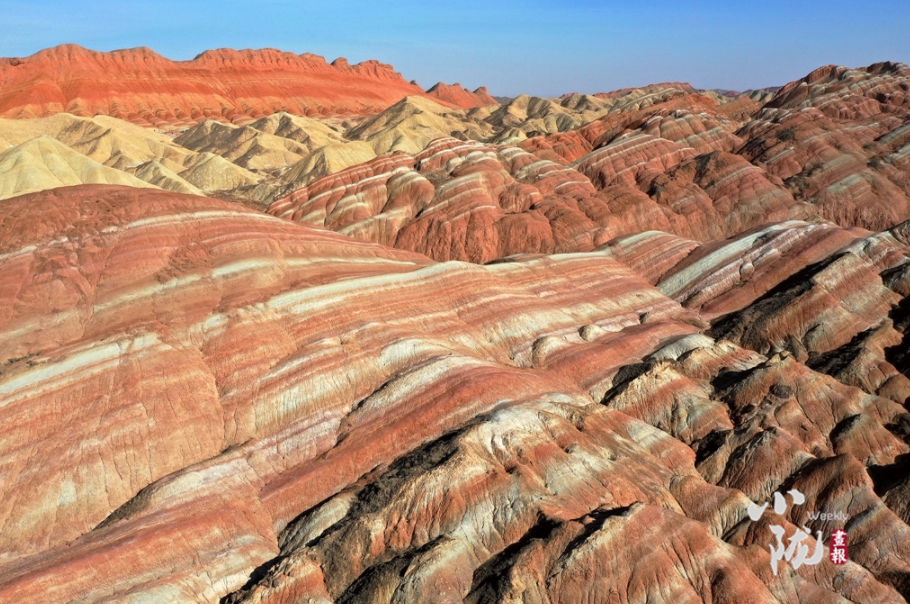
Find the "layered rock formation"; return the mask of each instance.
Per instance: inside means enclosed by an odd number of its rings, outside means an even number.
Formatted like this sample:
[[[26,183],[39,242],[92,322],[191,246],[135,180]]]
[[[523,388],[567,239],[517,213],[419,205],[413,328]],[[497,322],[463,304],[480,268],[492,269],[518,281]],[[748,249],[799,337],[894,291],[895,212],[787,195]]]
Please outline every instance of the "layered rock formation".
[[[710,244],[655,231],[615,239],[588,253],[516,256],[487,266],[446,262],[270,217],[220,200],[126,187],[83,186],[17,197],[0,204],[1,287],[0,471],[11,495],[0,498],[0,600],[22,602],[354,602],[558,602],[597,601],[788,602],[904,602],[910,595],[910,536],[904,500],[908,436],[905,297],[910,291],[910,226],[875,234],[828,223],[784,222]],[[807,515],[815,511],[847,514],[851,563],[770,570],[771,524],[822,532],[824,540],[839,523]],[[746,509],[792,487],[807,495],[804,504],[752,523]],[[391,158],[371,170],[396,173],[399,182],[384,187],[431,191],[433,184]],[[463,156],[448,148],[422,160],[441,166]]]
[[[0,84],[0,101],[7,83],[11,108],[22,94],[35,103],[48,89],[93,99],[93,110],[85,110],[84,99],[42,110],[12,109],[5,113],[22,119],[0,119],[0,148],[18,146],[45,134],[95,161],[169,191],[214,195],[260,207],[319,178],[394,151],[418,154],[434,139],[447,136],[502,145],[520,144],[547,160],[577,159],[600,146],[606,118],[613,127],[639,126],[634,121],[648,115],[652,120],[643,130],[705,152],[714,149],[732,152],[744,141],[731,134],[761,106],[751,96],[725,97],[684,84],[664,84],[594,96],[577,94],[551,99],[521,95],[498,105],[482,88],[472,93],[458,86],[438,85],[425,94],[400,87],[400,76],[384,68],[351,67],[341,62],[328,66],[317,57],[267,51],[212,51],[191,62],[170,62],[145,49],[100,54],[73,46],[46,50],[26,60],[0,61],[0,68],[13,69]],[[283,95],[323,94],[314,79],[335,78],[327,90],[359,97],[378,86],[392,106],[364,105],[359,109],[337,109],[343,114],[313,112],[304,101],[287,102]],[[99,174],[95,168],[74,168],[69,178],[49,177],[39,165],[34,176],[3,185],[6,196],[52,188],[61,184],[132,182],[128,177]],[[45,146],[42,163],[70,164],[81,161],[63,148],[57,152]],[[216,98],[220,112],[174,109],[174,104],[204,105]],[[256,86],[269,88],[270,109],[254,99]],[[139,103],[144,114],[124,113],[124,103]],[[691,116],[666,115],[672,107],[690,111]],[[230,175],[223,178],[212,176],[214,166]],[[26,116],[64,111],[49,117],[31,119]],[[159,129],[137,128],[127,120]],[[17,75],[27,74],[30,83],[20,82]],[[231,87],[235,78],[243,78],[243,85]],[[239,101],[229,99],[241,92],[246,95]],[[173,85],[175,90],[162,92],[159,88]]]
[[[833,221],[860,223],[877,230],[901,220],[910,209],[910,177],[908,173],[910,150],[910,67],[902,64],[883,63],[856,70],[831,66],[817,70],[803,79],[784,86],[741,134],[750,142],[741,152],[748,160],[763,166],[768,173],[783,180],[796,199],[804,199],[820,207],[823,216]]]
[[[0,153],[0,200],[22,194],[65,186],[89,183],[102,184],[117,184],[135,187],[148,187],[152,185],[121,171],[100,164],[76,152],[49,136],[42,136]]]
[[[82,118],[67,114],[59,114],[51,117],[32,120],[0,120],[0,150],[9,167],[0,174],[0,199],[66,185],[83,184],[122,184],[138,187],[157,187],[183,193],[213,192],[222,189],[259,181],[254,174],[223,158],[210,153],[197,153],[171,141],[168,137],[118,119],[102,116]],[[222,176],[218,178],[200,178],[204,172],[196,169],[202,164],[214,162]]]
[[[412,94],[375,115],[338,122],[285,113],[202,120],[175,139],[108,116],[0,120],[0,498],[0,603],[151,602],[254,604],[682,602],[724,604],[906,603],[910,598],[910,196],[908,67],[883,63],[862,69],[824,68],[779,90],[730,96],[675,84],[549,100],[525,96],[464,111],[438,102],[461,90],[435,86],[436,100]],[[821,533],[823,559],[815,566],[771,561],[778,526],[790,537],[805,528],[810,551]],[[795,488],[803,501],[753,521],[749,509]],[[851,560],[843,566],[828,562],[828,539],[840,527],[849,532]],[[277,55],[261,73],[290,69],[308,57]],[[272,200],[268,215],[228,200]],[[241,54],[224,62],[236,70],[251,55]],[[362,78],[367,68],[335,65]]]
[[[910,164],[902,160],[908,138],[910,67],[885,63],[861,70],[823,69],[802,83],[784,86],[776,100],[762,108],[748,96],[723,104],[698,92],[674,88],[622,92],[597,120],[567,131],[559,123],[574,124],[565,106],[584,112],[589,100],[577,94],[565,98],[562,104],[520,97],[490,113],[485,122],[501,127],[494,141],[509,134],[510,124],[552,120],[551,134],[523,139],[519,147],[438,138],[420,152],[384,158],[314,182],[270,204],[269,213],[430,255],[433,259],[484,262],[514,254],[588,251],[618,236],[656,229],[701,241],[730,237],[765,223],[791,219],[827,219],[842,225],[880,231],[910,218]]]
[[[0,152],[48,135],[69,148],[51,148],[45,143],[39,163],[76,164],[86,161],[78,154],[127,174],[99,173],[93,162],[86,162],[86,168],[75,168],[69,178],[47,177],[45,168],[34,166],[35,175],[25,180],[0,175],[4,197],[53,188],[65,184],[133,183],[132,175],[154,186],[181,193],[203,193],[247,202],[259,207],[318,178],[394,151],[418,153],[433,139],[450,135],[465,139],[484,139],[520,133],[519,139],[525,138],[524,131],[559,131],[604,113],[604,106],[593,113],[584,103],[563,107],[541,99],[530,99],[538,112],[527,113],[527,103],[517,98],[502,111],[490,112],[489,108],[469,112],[444,106],[428,97],[409,96],[376,115],[345,120],[322,120],[279,112],[239,126],[208,118],[173,137],[108,116],[80,117],[65,113],[38,119],[0,119]],[[555,106],[564,120],[550,126],[541,125],[540,115],[549,113]],[[26,158],[33,156],[33,143],[15,153]],[[503,120],[514,111],[522,118]],[[33,163],[31,159],[16,160],[23,166]],[[194,168],[201,163],[209,167],[200,172]],[[215,166],[225,177],[212,176]]]
[[[108,115],[144,125],[167,128],[191,125],[206,119],[214,119],[242,124],[281,111],[302,115],[378,112],[408,95],[426,95],[422,89],[408,82],[389,65],[370,60],[352,66],[342,57],[329,64],[321,57],[310,54],[297,55],[272,49],[238,51],[230,49],[208,50],[190,61],[171,61],[146,48],[96,52],[74,45],[63,45],[41,51],[29,57],[0,59],[0,117],[30,118],[65,112],[81,116]],[[437,100],[450,105],[454,102],[436,96]]]
[[[466,108],[479,107],[499,104],[488,92],[486,88],[482,86],[473,91],[468,90],[457,83],[450,85],[440,82],[427,90],[427,94],[443,101],[453,106]]]
[[[656,228],[701,240],[724,237],[766,222],[813,215],[813,209],[794,200],[785,188],[765,179],[762,172],[737,156],[699,156],[695,150],[646,134],[623,137],[567,166],[512,146],[504,148],[450,139],[438,139],[417,155],[393,154],[318,180],[270,204],[270,214],[335,230],[349,235],[427,254],[437,260],[464,260],[481,263],[519,253],[550,253],[589,251],[618,236]],[[668,173],[685,185],[673,184],[676,188],[669,200],[659,189],[651,198],[640,188],[653,189],[653,184],[638,185],[645,178],[665,178]]]

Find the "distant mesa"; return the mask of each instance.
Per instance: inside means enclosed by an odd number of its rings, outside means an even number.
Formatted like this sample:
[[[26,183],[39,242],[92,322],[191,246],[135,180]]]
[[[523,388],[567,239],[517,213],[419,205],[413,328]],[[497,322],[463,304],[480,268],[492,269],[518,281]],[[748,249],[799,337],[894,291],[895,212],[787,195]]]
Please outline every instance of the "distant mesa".
[[[485,87],[480,87],[472,92],[457,83],[450,85],[440,82],[427,90],[427,94],[441,101],[455,106],[464,108],[479,107],[499,104],[495,98],[490,95]]]
[[[35,118],[66,112],[85,117],[106,115],[161,129],[186,127],[210,119],[242,125],[278,112],[309,116],[337,114],[370,114],[379,112],[407,96],[431,97],[449,107],[471,108],[493,101],[482,88],[473,93],[455,88],[440,95],[428,94],[415,84],[407,82],[392,66],[371,60],[352,65],[343,57],[328,64],[323,57],[307,53],[299,55],[274,49],[245,50],[223,49],[205,51],[189,61],[172,61],[145,47],[98,53],[72,43],[47,49],[25,58],[0,59],[0,118]]]
[[[712,89],[711,91],[716,93],[722,96],[727,97],[734,98],[741,95],[743,92],[735,90],[719,89]]]

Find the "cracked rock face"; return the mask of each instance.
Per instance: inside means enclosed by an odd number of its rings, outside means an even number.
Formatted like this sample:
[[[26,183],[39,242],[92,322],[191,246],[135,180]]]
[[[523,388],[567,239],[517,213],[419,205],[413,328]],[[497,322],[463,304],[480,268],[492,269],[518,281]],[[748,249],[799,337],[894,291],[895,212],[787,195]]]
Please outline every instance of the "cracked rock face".
[[[146,189],[81,186],[17,197],[0,205],[0,340],[0,475],[7,488],[0,500],[0,602],[434,602],[507,603],[606,602],[905,602],[910,595],[907,458],[910,451],[906,341],[910,251],[906,224],[876,234],[827,222],[789,221],[753,229],[725,241],[701,242],[654,230],[613,240],[588,253],[517,256],[489,265],[448,262],[268,216],[224,201]],[[840,527],[850,534],[850,563],[771,569],[772,526],[809,529],[811,547]],[[792,488],[806,495],[804,504],[752,521],[746,510]],[[408,189],[423,187],[420,173],[390,165]],[[444,145],[425,158],[428,166],[462,157]]]

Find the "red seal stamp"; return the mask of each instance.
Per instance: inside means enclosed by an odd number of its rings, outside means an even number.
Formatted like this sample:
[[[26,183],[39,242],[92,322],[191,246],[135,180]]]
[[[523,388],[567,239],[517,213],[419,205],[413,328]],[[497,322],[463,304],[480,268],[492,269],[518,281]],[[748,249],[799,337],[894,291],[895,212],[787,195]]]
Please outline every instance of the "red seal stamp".
[[[842,565],[846,563],[848,559],[848,555],[847,532],[841,529],[837,529],[832,534],[830,542],[829,553],[830,560],[833,564]]]

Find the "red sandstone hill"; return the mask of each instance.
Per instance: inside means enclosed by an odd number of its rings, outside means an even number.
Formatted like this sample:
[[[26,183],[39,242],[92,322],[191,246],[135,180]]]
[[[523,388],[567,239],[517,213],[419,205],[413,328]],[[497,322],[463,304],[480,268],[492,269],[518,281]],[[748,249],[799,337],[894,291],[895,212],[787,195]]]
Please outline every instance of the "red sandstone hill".
[[[439,137],[416,155],[393,154],[320,178],[274,201],[268,211],[274,215],[335,230],[351,236],[426,254],[437,261],[460,260],[483,263],[520,253],[549,254],[592,250],[617,237],[655,229],[702,241],[730,237],[772,221],[826,219],[844,227],[883,230],[910,219],[910,68],[901,64],[880,64],[858,69],[826,67],[784,87],[774,101],[763,107],[749,96],[721,104],[705,95],[672,88],[636,96],[580,128],[527,138],[517,147]]]
[[[272,217],[221,199],[123,185],[124,166],[152,184],[222,182],[336,141],[340,133],[297,116],[272,116],[243,128],[207,123],[174,140],[113,119],[66,116],[0,124],[0,183],[10,183],[0,207],[0,603],[352,604],[358,602],[499,604],[595,602],[717,604],[908,604],[910,587],[910,68],[881,63],[864,69],[824,68],[784,88],[772,104],[748,96],[729,102],[681,89],[634,91],[609,104],[577,94],[560,102],[526,96],[470,116],[521,145],[445,137],[418,144],[432,132],[468,129],[429,100],[408,98],[344,134],[390,153],[314,180],[271,203]],[[810,552],[821,534],[821,563],[771,565],[775,524],[789,536],[802,526]],[[793,488],[806,500],[753,522],[749,510]],[[835,528],[849,530],[849,563],[835,566],[823,550]]]
[[[473,107],[486,100],[479,97],[449,94],[444,96],[428,95],[418,86],[409,83],[389,65],[370,60],[352,66],[342,57],[329,64],[322,57],[311,54],[298,55],[273,49],[249,50],[218,49],[204,52],[191,61],[172,61],[145,47],[99,53],[76,45],[62,45],[41,51],[29,57],[0,59],[0,117],[28,118],[67,112],[82,116],[108,115],[160,127],[187,125],[211,118],[242,123],[281,111],[303,115],[335,113],[376,113],[407,96],[429,96],[452,106]]]
[[[0,205],[0,602],[210,603],[257,604],[382,602],[491,604],[600,602],[722,604],[905,604],[910,595],[909,418],[907,366],[910,222],[878,234],[824,222],[789,221],[752,230],[729,240],[701,243],[654,231],[616,239],[587,254],[521,255],[490,265],[444,262],[257,213],[224,201],[154,190],[92,185],[29,193]],[[810,550],[840,524],[806,515],[813,510],[849,516],[850,562],[770,570],[771,525],[808,528]],[[793,488],[804,494],[806,504],[751,522],[747,507]]]
[[[479,107],[500,104],[488,92],[486,87],[480,87],[473,91],[473,92],[463,87],[458,83],[451,85],[440,82],[427,90],[427,94],[435,98],[444,102],[455,106],[467,108],[472,107]]]

